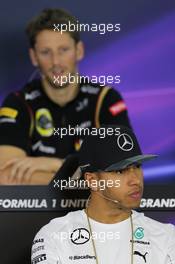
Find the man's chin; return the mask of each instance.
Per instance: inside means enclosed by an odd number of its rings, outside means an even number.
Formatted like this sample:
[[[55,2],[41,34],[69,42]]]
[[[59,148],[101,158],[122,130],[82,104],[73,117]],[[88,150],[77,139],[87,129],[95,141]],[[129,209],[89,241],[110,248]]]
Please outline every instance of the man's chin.
[[[139,202],[134,202],[131,206],[132,209],[135,209],[140,207],[140,205],[141,201],[137,201]]]
[[[56,90],[60,90],[64,89],[69,86],[69,82],[62,84],[58,82],[53,82],[55,81],[49,78],[46,78],[48,83],[49,83],[49,86],[54,89]]]
[[[59,85],[60,84],[54,85],[56,84],[51,85],[52,88],[56,90],[62,90],[68,87],[69,85],[69,83],[65,83],[67,84]]]

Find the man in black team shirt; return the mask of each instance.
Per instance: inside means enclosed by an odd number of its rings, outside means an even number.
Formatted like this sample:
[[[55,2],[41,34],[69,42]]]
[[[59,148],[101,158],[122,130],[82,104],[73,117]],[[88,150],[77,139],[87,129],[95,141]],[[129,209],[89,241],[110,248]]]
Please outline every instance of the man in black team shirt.
[[[49,182],[57,170],[59,169],[67,155],[74,153],[79,150],[81,138],[77,136],[67,136],[60,138],[57,133],[54,136],[54,132],[59,128],[68,126],[86,128],[98,127],[102,124],[121,124],[126,126],[130,126],[125,103],[119,93],[111,88],[83,81],[79,83],[78,78],[74,78],[75,82],[68,81],[63,83],[60,82],[61,78],[71,76],[77,77],[78,69],[77,63],[84,57],[84,48],[78,31],[68,31],[66,32],[54,31],[54,25],[61,25],[71,23],[76,24],[78,20],[64,10],[56,9],[45,9],[29,23],[26,30],[30,43],[29,53],[33,65],[39,69],[41,77],[29,83],[21,90],[11,93],[4,101],[0,111],[0,184],[45,184]]]

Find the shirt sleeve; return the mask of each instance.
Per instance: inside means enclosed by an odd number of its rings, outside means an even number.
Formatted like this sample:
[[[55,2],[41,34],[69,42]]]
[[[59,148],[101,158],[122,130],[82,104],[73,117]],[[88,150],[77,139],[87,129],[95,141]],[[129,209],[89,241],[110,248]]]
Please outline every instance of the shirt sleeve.
[[[49,232],[45,230],[45,227],[38,232],[33,241],[31,253],[31,264],[37,264],[40,262],[43,264],[62,264],[58,255],[58,254],[54,240]]]
[[[31,120],[27,107],[24,102],[22,98],[21,98],[15,94],[12,93],[5,99],[0,109],[0,145],[10,145],[18,147],[22,149],[29,154],[29,136],[30,132]]]
[[[170,235],[169,243],[168,248],[167,256],[165,264],[175,264],[175,226],[171,225],[172,231]]]
[[[100,125],[106,124],[121,125],[131,128],[130,120],[129,120],[127,108],[126,104],[121,95],[117,91],[112,88],[110,88],[105,87],[102,91],[100,96],[103,97],[102,100],[99,116],[99,119]],[[103,94],[104,92],[104,96]]]

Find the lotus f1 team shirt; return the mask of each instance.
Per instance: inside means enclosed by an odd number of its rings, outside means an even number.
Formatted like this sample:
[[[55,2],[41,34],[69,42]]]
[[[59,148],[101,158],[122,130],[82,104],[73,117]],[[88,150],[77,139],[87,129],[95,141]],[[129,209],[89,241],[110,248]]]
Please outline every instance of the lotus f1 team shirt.
[[[72,154],[79,150],[83,138],[80,136],[65,136],[61,138],[59,129],[70,126],[74,128],[78,126],[80,128],[86,128],[99,127],[104,124],[117,124],[130,127],[126,104],[119,93],[114,89],[107,87],[103,87],[85,82],[80,84],[79,92],[75,99],[68,103],[63,107],[61,107],[49,99],[45,92],[40,80],[35,80],[29,83],[20,91],[11,93],[4,101],[0,110],[0,145],[9,145],[18,147],[24,150],[28,156],[44,156],[64,158],[69,154]]]

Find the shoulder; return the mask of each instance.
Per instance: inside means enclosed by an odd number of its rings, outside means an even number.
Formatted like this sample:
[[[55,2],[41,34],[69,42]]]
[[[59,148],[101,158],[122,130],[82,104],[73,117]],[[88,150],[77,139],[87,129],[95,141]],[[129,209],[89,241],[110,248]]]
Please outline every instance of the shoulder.
[[[53,235],[57,234],[61,232],[67,232],[70,230],[71,230],[75,222],[75,226],[78,222],[81,222],[81,210],[77,210],[79,211],[71,212],[70,212],[64,216],[52,219],[48,224],[42,227],[38,233],[38,234],[50,237],[54,238],[53,237]]]
[[[94,84],[90,82],[85,83],[81,84],[80,89],[81,93],[85,96],[92,97],[98,97],[100,96],[109,100],[115,101],[116,100],[122,100],[121,94],[115,89],[109,86],[102,86],[99,84]]]
[[[175,239],[175,226],[171,224],[163,223],[160,222],[144,215],[143,213],[134,212],[135,217],[137,225],[143,226],[144,228],[150,236],[159,239],[166,240],[170,238],[172,235]]]
[[[5,97],[4,102],[7,103],[16,103],[20,104],[24,102],[25,101],[31,101],[41,96],[41,92],[39,86],[40,88],[40,80],[35,80],[31,82],[26,84],[24,87],[16,91],[10,93]]]
[[[94,83],[90,81],[86,80],[85,80],[81,82],[80,87],[80,91],[85,94],[92,95],[98,95],[102,92],[106,92],[106,93],[108,92],[112,94],[119,94],[116,90],[109,86],[103,85],[102,85],[99,83]]]
[[[32,101],[36,99],[37,99],[42,96],[41,83],[42,82],[38,79],[36,79],[31,82],[27,83],[22,89],[16,92],[16,96],[17,94],[18,96],[23,98],[26,102],[28,101]]]
[[[80,91],[85,95],[90,95],[88,96],[92,95],[90,96],[94,95],[98,95],[103,89],[103,87],[99,86],[99,85],[88,82],[83,82],[85,83],[82,83],[80,87]]]

